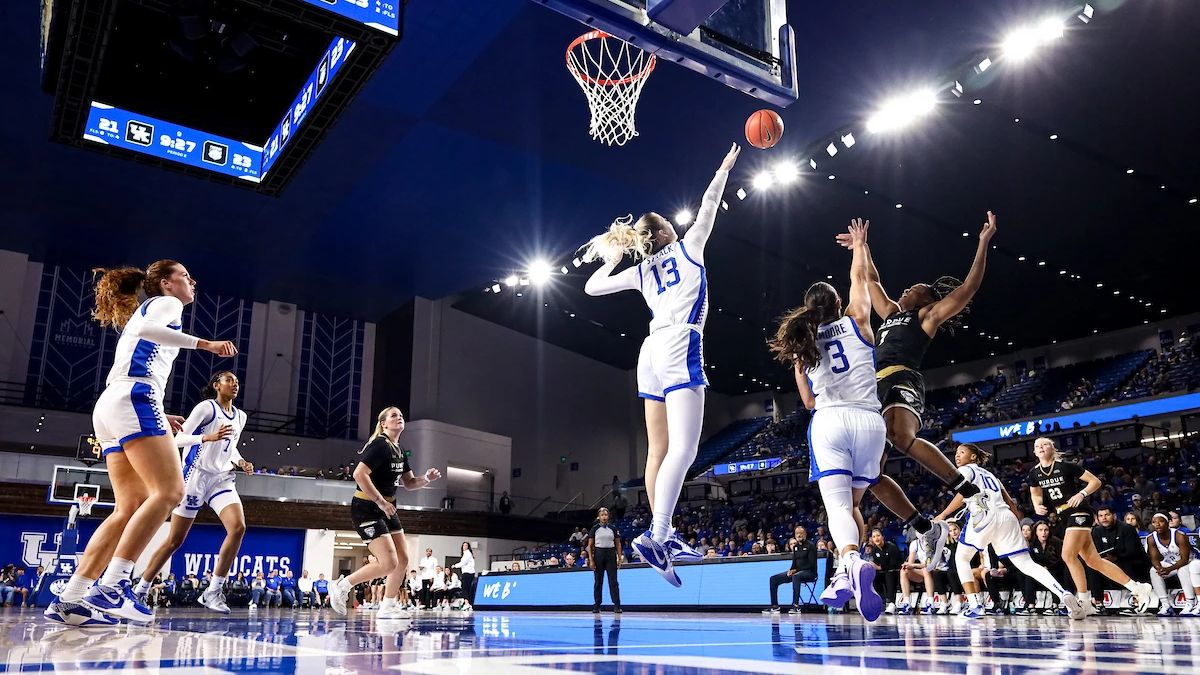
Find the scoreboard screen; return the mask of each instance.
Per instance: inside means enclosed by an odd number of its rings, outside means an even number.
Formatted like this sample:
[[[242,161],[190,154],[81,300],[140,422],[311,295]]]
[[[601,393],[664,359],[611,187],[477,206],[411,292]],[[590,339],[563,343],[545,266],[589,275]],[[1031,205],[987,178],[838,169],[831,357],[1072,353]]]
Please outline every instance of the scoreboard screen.
[[[303,0],[309,4],[328,10],[369,27],[393,36],[398,35],[399,23],[399,17],[397,11],[397,4],[403,0]]]
[[[264,177],[281,151],[299,128],[311,108],[326,90],[327,86],[344,64],[356,45],[353,41],[340,37],[335,37],[318,64],[302,87],[278,126],[263,145],[261,170]]]

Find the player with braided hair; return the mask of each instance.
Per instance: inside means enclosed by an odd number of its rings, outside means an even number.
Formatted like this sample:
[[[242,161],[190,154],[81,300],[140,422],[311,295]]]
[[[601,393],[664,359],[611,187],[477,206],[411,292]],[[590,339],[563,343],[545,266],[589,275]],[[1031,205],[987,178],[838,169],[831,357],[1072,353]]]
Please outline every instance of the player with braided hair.
[[[944,275],[931,284],[917,284],[905,290],[897,300],[892,300],[882,286],[878,272],[867,248],[871,300],[874,311],[884,320],[879,328],[876,355],[878,394],[887,428],[888,443],[923,466],[965,499],[976,499],[980,489],[961,474],[934,444],[917,437],[924,408],[924,382],[920,370],[925,353],[934,337],[942,330],[951,333],[962,324],[962,318],[982,283],[990,242],[997,230],[995,214],[990,210],[980,232],[973,265],[963,281]],[[941,550],[948,536],[948,527],[944,522],[931,520],[916,509],[893,479],[885,475],[871,489],[877,499],[919,533],[929,558]],[[848,234],[839,234],[837,242],[847,248],[853,245]]]

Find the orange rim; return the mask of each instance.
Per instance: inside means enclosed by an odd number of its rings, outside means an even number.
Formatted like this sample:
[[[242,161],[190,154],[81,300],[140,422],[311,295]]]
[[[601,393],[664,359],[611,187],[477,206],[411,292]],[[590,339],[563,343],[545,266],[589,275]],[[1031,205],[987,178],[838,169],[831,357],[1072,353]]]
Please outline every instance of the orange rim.
[[[594,78],[578,70],[572,61],[571,54],[575,49],[589,40],[615,37],[603,31],[595,30],[581,35],[571,42],[567,49],[565,58],[568,69],[576,79],[601,86],[613,86],[629,84],[646,77],[654,70],[656,63],[656,56],[651,54],[646,66],[640,71],[621,79],[604,79]]]

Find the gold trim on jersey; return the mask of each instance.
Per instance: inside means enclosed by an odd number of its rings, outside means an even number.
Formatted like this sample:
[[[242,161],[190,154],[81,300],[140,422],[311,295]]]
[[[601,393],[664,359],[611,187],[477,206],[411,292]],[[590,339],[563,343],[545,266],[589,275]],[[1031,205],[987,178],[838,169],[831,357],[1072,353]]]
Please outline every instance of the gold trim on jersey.
[[[358,489],[356,489],[353,496],[360,499],[373,502],[373,499],[364,492]],[[383,497],[388,501],[394,503],[395,501],[395,497]]]
[[[900,372],[905,371],[918,372],[911,368],[901,365],[895,365],[884,368],[876,373],[876,379],[881,380],[894,374]]]

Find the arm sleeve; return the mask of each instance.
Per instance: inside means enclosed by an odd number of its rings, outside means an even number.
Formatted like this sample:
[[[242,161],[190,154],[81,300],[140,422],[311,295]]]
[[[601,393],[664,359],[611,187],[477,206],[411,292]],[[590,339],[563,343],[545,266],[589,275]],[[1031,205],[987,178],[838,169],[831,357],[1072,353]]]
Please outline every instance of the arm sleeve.
[[[625,290],[638,290],[640,286],[640,267],[633,266],[617,274],[603,274],[605,267],[601,268],[589,278],[585,285],[585,292],[592,296],[601,296]]]
[[[727,171],[718,170],[703,196],[701,205],[698,211],[694,225],[687,231],[684,237],[685,243],[694,245],[697,249],[702,250],[711,234],[724,190],[729,175]]]
[[[155,299],[144,307],[146,320],[139,328],[139,336],[162,345],[179,348],[196,349],[199,339],[168,326],[177,325],[181,322],[183,305],[177,298],[167,296]]]
[[[196,405],[191,412],[184,424],[182,432],[175,436],[175,442],[178,447],[189,447],[203,442],[201,429],[213,420],[213,404],[207,400]]]

